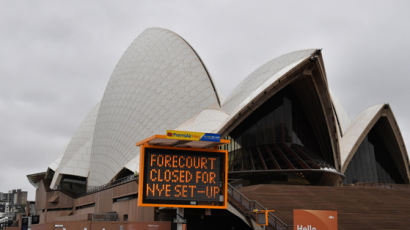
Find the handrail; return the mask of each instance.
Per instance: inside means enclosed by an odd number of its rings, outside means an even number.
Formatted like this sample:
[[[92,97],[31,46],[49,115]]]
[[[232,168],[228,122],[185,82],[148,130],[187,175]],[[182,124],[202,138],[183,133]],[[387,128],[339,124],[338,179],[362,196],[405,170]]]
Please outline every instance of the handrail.
[[[67,193],[68,191],[63,190],[60,185],[56,186],[56,187],[54,190],[63,192],[72,197],[78,197],[87,195],[99,192],[100,191],[104,190],[123,184],[133,181],[138,179],[138,175],[130,175],[108,183],[103,185],[99,186],[88,187],[86,191],[80,194],[75,194]]]
[[[114,181],[113,182],[102,185],[101,186],[89,187],[86,192],[85,195],[88,195],[94,193],[111,188],[119,185],[124,184],[137,179],[138,177],[138,175],[129,175],[131,176],[124,177]]]
[[[238,190],[232,185],[228,183],[228,194],[235,202],[230,202],[234,205],[237,204],[241,206],[236,208],[238,208],[247,214],[249,214],[254,210],[256,209],[261,210],[266,210],[266,208],[257,201],[255,200],[251,200]],[[279,218],[274,214],[271,212],[268,213],[269,226],[274,229],[279,230],[290,230],[292,226],[290,226],[285,223]]]

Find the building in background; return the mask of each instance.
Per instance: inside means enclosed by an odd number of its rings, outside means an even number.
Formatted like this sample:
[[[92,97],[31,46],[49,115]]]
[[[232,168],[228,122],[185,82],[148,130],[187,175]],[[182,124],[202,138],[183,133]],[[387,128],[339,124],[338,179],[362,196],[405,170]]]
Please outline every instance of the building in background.
[[[23,191],[20,189],[14,189],[6,193],[0,193],[0,225],[3,226],[10,225],[10,226],[14,225],[18,225],[19,217],[20,216],[26,215],[27,197],[27,191]]]
[[[134,40],[115,68],[100,102],[87,114],[60,157],[43,172],[28,175],[29,181],[37,188],[35,208],[40,217],[38,228],[54,224],[66,224],[69,230],[74,222],[90,229],[89,224],[104,220],[106,225],[128,225],[159,221],[172,221],[176,211],[172,209],[144,208],[137,206],[137,178],[139,161],[137,141],[169,129],[218,133],[232,141],[225,147],[229,152],[229,174],[230,182],[228,210],[187,210],[185,213],[189,229],[222,228],[249,229],[254,228],[254,220],[249,214],[258,200],[258,208],[267,208],[277,210],[271,217],[276,224],[274,228],[286,228],[293,208],[304,209],[326,208],[339,210],[340,226],[362,229],[363,225],[350,223],[364,219],[378,226],[392,227],[391,219],[397,220],[398,227],[410,225],[409,219],[402,218],[402,213],[409,213],[410,201],[406,198],[410,192],[410,172],[408,155],[397,123],[388,104],[377,105],[367,109],[355,119],[351,120],[329,90],[321,51],[315,49],[298,51],[283,55],[266,63],[245,78],[225,100],[220,100],[212,79],[199,56],[186,41],[171,31],[156,28],[146,30]],[[301,192],[291,196],[292,190],[336,195],[326,197],[326,202],[321,202],[321,197],[309,199],[310,203],[296,200],[306,198]],[[369,197],[386,199],[380,203],[372,203]],[[396,206],[397,212],[389,213],[392,204]],[[356,210],[362,210],[359,215],[349,215]],[[372,212],[363,211],[360,207],[368,207]],[[346,200],[351,198],[357,202],[348,204]],[[289,196],[277,195],[280,190]],[[342,194],[351,194],[343,199]],[[273,204],[274,199],[281,202]]]

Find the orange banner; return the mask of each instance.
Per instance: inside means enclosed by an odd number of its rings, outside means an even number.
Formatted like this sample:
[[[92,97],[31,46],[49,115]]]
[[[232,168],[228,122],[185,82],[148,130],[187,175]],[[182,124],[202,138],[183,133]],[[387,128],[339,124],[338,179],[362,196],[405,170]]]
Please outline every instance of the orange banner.
[[[294,223],[293,221],[294,226],[294,230],[338,230],[338,222],[337,211],[323,210],[302,210],[296,209],[293,211]]]

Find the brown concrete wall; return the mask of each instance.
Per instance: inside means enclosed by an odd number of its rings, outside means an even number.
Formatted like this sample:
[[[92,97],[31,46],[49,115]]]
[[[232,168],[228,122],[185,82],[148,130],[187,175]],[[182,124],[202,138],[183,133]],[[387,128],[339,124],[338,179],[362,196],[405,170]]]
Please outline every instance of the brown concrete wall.
[[[40,218],[39,219],[39,223],[41,224],[46,223],[46,212],[40,212],[42,211],[38,212]]]
[[[91,219],[88,214],[83,214],[79,215],[75,214],[77,215],[65,216],[56,217],[55,220],[56,222],[61,221],[59,222],[76,221],[87,221],[91,220]]]
[[[126,213],[128,216],[128,221],[138,221],[137,214],[137,210],[136,199],[131,199],[133,200],[129,200],[117,202],[113,204],[113,211],[117,212],[119,216],[119,220],[124,221],[124,219],[123,218]]]
[[[75,210],[75,215],[80,215],[84,214],[95,213],[95,207],[88,207],[90,208],[86,208]]]
[[[68,208],[72,208],[74,204],[74,200],[67,195],[59,191],[52,191],[48,193],[43,181],[40,181],[39,187],[36,191],[36,210],[40,217],[40,224],[46,223],[54,220],[54,218],[65,215],[69,215],[73,210],[63,210],[59,211],[47,210],[49,209]]]
[[[20,230],[20,228],[18,227],[6,227],[5,230]]]
[[[36,201],[35,205],[37,213],[38,212],[42,211],[41,210],[46,208],[46,199],[47,199],[46,195],[46,191],[43,179],[42,181],[40,181],[38,189],[36,189]]]
[[[67,195],[59,191],[50,191],[52,192],[47,192],[46,198],[47,196],[47,201],[46,205],[47,209],[62,208],[72,208],[74,203],[73,199]],[[55,197],[57,197],[57,202],[49,202]]]
[[[169,222],[135,222],[131,223],[111,222],[93,222],[91,225],[91,230],[100,230],[105,227],[105,230],[118,230],[122,224],[123,228],[124,226],[124,230],[170,230],[171,228],[171,223]]]
[[[96,199],[96,194],[94,193],[95,194],[91,194],[81,197],[80,197],[74,200],[74,203],[75,207],[86,205],[90,204],[95,203]]]
[[[132,181],[132,182],[121,185],[113,188],[113,198],[116,198],[130,195],[135,194],[137,194],[138,190],[138,185],[136,181]]]
[[[64,210],[60,211],[49,211],[46,213],[45,222],[46,223],[52,222],[56,220],[57,217],[66,216],[67,216],[73,211],[69,210]]]
[[[56,228],[53,226],[58,225],[63,225],[66,230],[83,230],[84,228],[88,228],[86,229],[91,230],[91,222],[85,221],[75,221],[77,222],[71,221],[72,222],[64,221],[55,221],[57,222],[46,223],[48,224],[43,224],[31,225],[31,230],[62,230],[62,228]],[[100,230],[102,229],[97,229]]]
[[[41,182],[36,194],[37,210],[40,215],[40,224],[42,224],[57,221],[85,221],[87,214],[100,214],[110,212],[117,212],[120,221],[124,221],[124,215],[128,215],[128,221],[154,221],[154,208],[144,208],[138,207],[136,198],[113,203],[113,199],[137,194],[138,185],[136,181],[131,181],[131,182],[124,184],[105,190],[74,199],[59,191],[53,191],[47,192],[43,182]],[[95,204],[95,206],[76,210],[75,207],[78,207],[91,204]],[[58,208],[72,208],[69,210],[61,210],[59,211],[49,210]],[[45,209],[45,213],[41,211]]]
[[[118,223],[112,222],[93,222],[91,225],[91,230],[97,230],[95,229],[102,230],[104,228],[106,230],[118,230],[121,224],[117,222]]]
[[[47,223],[49,224],[39,224],[31,225],[31,230],[53,230],[53,226],[55,226],[51,223]]]
[[[124,230],[171,230],[171,222],[127,222],[129,223],[123,222],[90,222],[86,221],[72,222],[66,222],[63,221],[59,222],[55,222],[47,224],[42,224],[32,225],[31,228],[33,230],[54,230],[54,224],[62,225],[68,230],[83,230],[85,227],[88,230],[101,230],[103,227],[106,230],[118,230],[122,224],[123,228],[124,226]]]
[[[171,228],[171,223],[169,222],[138,222],[133,223],[128,223],[124,225],[125,228],[123,229],[128,230],[170,230]]]
[[[272,207],[276,210],[275,214],[287,224],[293,224],[293,209],[300,209],[325,210],[338,210],[338,226],[339,230],[366,229],[409,229],[410,223],[410,185],[403,185],[403,187],[395,185],[386,185],[373,187],[356,185],[357,186],[336,186],[338,187],[316,186],[282,185],[266,184],[262,184],[243,187],[239,190],[251,200],[256,200],[266,207]]]
[[[150,207],[137,207],[137,216],[136,220],[139,221],[154,221],[155,215],[154,217],[154,212],[155,212],[154,208]],[[135,202],[137,203],[137,201],[135,198]]]
[[[108,189],[100,192],[96,193],[96,200],[95,205],[96,203],[95,209],[95,213],[102,213],[111,212],[112,210],[113,201],[112,198],[112,194],[113,190],[112,189]]]
[[[91,224],[91,222],[85,221],[55,221],[53,227],[55,224],[59,225],[63,225],[66,229],[67,230],[82,230],[85,228],[87,228],[87,230],[91,230],[92,229]],[[60,228],[54,228],[57,230],[63,230]],[[100,230],[102,229],[97,229]]]
[[[137,199],[131,199],[126,201],[114,202],[112,210],[118,213],[119,217],[121,221],[125,220],[123,218],[125,214],[128,214],[128,221],[154,221],[154,208],[146,207],[138,207],[137,203]]]

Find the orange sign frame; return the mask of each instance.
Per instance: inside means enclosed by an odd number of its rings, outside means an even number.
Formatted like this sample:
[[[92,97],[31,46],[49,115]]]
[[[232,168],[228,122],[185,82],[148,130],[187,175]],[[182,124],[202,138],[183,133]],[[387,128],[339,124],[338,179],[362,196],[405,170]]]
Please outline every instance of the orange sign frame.
[[[140,147],[140,165],[139,169],[138,198],[138,206],[145,207],[167,207],[190,208],[194,208],[215,209],[227,209],[228,183],[228,154],[227,150],[212,149],[190,148],[184,148],[165,146],[161,146],[145,144],[141,144]],[[144,164],[145,160],[145,149],[147,148],[165,149],[172,150],[192,151],[199,152],[207,152],[218,153],[223,154],[225,158],[225,162],[224,167],[225,168],[224,173],[225,173],[223,182],[224,182],[223,186],[224,190],[224,198],[223,205],[199,205],[177,204],[166,204],[156,203],[158,204],[150,203],[144,203],[142,193],[143,195],[143,182],[145,166]]]

